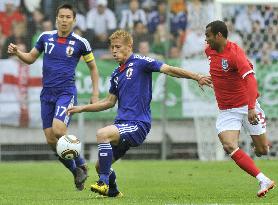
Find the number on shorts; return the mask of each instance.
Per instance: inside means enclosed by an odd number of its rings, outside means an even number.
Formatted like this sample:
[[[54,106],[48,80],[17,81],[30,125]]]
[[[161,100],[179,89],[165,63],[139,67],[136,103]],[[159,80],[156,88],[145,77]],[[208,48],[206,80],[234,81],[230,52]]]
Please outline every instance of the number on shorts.
[[[67,108],[64,106],[58,106],[56,113],[56,116],[60,115],[58,116],[64,116],[62,115],[66,112]]]

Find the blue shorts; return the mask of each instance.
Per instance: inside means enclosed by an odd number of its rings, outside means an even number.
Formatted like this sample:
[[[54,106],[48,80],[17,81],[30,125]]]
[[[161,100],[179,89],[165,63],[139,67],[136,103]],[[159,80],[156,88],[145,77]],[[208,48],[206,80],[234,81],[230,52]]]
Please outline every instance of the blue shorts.
[[[120,135],[120,140],[118,145],[112,145],[113,154],[114,160],[117,160],[123,156],[130,147],[136,147],[142,144],[146,138],[146,137],[150,130],[151,126],[149,123],[138,121],[115,121],[114,125],[118,128]]]
[[[77,91],[75,86],[71,87],[61,88],[43,88],[40,95],[41,105],[41,117],[43,126],[43,130],[47,128],[52,127],[52,123],[54,118],[58,119],[65,123],[68,127],[70,120],[71,117],[66,115],[66,110],[69,106],[76,105],[77,103]]]

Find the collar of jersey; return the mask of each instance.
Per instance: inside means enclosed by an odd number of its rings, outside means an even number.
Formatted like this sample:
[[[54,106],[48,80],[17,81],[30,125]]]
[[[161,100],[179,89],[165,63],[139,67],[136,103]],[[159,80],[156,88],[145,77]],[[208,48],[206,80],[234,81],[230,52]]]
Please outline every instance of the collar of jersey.
[[[119,65],[117,70],[119,74],[120,73],[122,72],[126,69],[126,65],[130,60],[134,58],[134,54],[132,54],[125,62],[124,64]],[[124,67],[121,71],[121,67],[124,66]]]

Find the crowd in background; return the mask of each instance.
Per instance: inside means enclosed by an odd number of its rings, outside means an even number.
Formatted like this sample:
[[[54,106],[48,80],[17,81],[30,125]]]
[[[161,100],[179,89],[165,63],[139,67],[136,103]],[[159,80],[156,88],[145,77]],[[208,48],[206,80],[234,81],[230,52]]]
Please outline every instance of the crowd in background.
[[[119,28],[128,30],[132,33],[134,40],[134,51],[143,55],[148,55],[157,58],[167,57],[170,58],[197,58],[203,55],[203,50],[205,46],[205,37],[204,33],[205,27],[209,22],[215,20],[215,8],[212,0],[173,0],[169,1],[163,0],[87,0],[70,0],[66,1],[44,0],[0,0],[0,58],[7,58],[9,57],[6,51],[10,42],[17,44],[22,44],[23,48],[27,50],[32,48],[41,32],[55,29],[55,13],[57,6],[65,2],[73,4],[77,11],[77,21],[74,28],[74,32],[86,38],[90,41],[92,47],[95,55],[99,58],[109,58],[109,45],[108,38],[111,33]],[[248,55],[252,58],[265,64],[270,64],[278,60],[278,38],[277,40],[278,27],[277,23],[278,17],[278,7],[273,5],[225,5],[223,8],[223,17],[227,24],[229,29],[229,38],[244,47]]]

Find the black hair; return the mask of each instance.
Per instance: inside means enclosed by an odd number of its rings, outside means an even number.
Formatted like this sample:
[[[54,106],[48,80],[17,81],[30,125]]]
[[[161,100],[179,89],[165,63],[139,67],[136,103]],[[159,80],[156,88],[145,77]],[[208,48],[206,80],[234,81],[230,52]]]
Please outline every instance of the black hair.
[[[72,11],[73,13],[74,20],[76,17],[76,12],[74,8],[71,4],[63,4],[59,6],[56,10],[56,16],[57,18],[60,9],[68,9]]]
[[[219,33],[219,32],[221,33],[223,37],[227,38],[228,37],[228,33],[227,24],[226,26],[225,22],[219,20],[215,20],[217,21],[214,21],[210,23],[206,26],[206,30],[209,26],[211,30],[211,32],[215,35]]]

